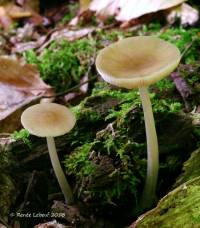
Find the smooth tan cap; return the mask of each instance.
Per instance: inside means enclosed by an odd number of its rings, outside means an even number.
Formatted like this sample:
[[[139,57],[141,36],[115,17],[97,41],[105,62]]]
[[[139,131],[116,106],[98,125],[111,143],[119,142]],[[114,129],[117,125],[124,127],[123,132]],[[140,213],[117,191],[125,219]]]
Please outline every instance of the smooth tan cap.
[[[180,61],[181,57],[180,51],[175,45],[152,36],[139,36],[135,37],[127,38],[110,45],[99,52],[96,61],[97,72],[98,71],[105,81],[111,84],[129,89],[139,87],[148,86],[167,76],[176,68]]]
[[[40,103],[42,104],[37,104],[32,106],[28,108],[22,113],[21,120],[23,127],[28,130],[31,134],[41,137],[54,137],[58,136],[63,135],[68,132],[74,127],[76,120],[72,112],[67,108],[65,106],[53,103]]]

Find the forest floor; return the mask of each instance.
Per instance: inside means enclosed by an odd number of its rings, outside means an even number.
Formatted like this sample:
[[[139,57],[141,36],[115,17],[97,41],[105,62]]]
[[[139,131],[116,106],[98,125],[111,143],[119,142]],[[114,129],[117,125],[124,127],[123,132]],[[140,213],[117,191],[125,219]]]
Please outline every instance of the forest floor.
[[[33,20],[25,20],[12,25],[10,29],[5,28],[0,31],[1,47],[1,55],[10,57],[14,60],[6,65],[6,71],[15,75],[15,79],[8,79],[0,76],[0,122],[0,227],[40,228],[47,227],[116,228],[129,227],[169,227],[196,227],[200,227],[200,201],[198,195],[200,188],[199,171],[200,149],[200,32],[199,23],[185,26],[181,25],[179,19],[171,24],[167,23],[163,14],[143,19],[135,24],[121,28],[114,18],[110,18],[102,23],[89,14],[80,19],[75,28],[70,28],[69,23],[76,15],[79,5],[73,2],[59,6],[55,13],[51,7]],[[138,208],[138,204],[145,181],[147,164],[146,153],[146,139],[143,112],[138,89],[131,90],[114,87],[105,82],[96,71],[95,62],[96,57],[101,49],[119,40],[129,37],[140,36],[156,36],[177,46],[182,54],[181,61],[177,69],[167,77],[150,86],[149,90],[155,121],[159,146],[159,174],[154,205],[145,210]],[[73,192],[75,202],[72,206],[65,203],[50,162],[45,139],[30,135],[21,125],[20,116],[27,107],[40,102],[52,102],[62,104],[70,108],[76,117],[76,125],[68,134],[56,138],[56,145],[61,163]],[[44,16],[49,19],[47,25],[40,24],[40,20]],[[0,75],[6,74],[2,67]]]

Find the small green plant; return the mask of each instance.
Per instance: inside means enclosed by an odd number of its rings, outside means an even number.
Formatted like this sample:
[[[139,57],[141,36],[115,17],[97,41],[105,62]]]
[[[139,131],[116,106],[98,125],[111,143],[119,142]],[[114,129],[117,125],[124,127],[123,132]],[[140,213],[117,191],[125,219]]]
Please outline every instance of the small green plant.
[[[29,133],[26,129],[22,129],[19,131],[14,131],[14,133],[12,133],[11,137],[15,140],[21,140],[25,143],[23,144],[26,144],[30,149],[32,145],[31,146],[31,142],[29,138],[30,134]]]
[[[87,72],[89,63],[94,53],[94,44],[92,39],[80,39],[82,40],[77,40],[73,42],[65,41],[64,40],[55,42],[52,43],[49,48],[44,49],[39,57],[33,50],[25,52],[25,57],[28,63],[35,64],[38,66],[42,79],[46,82],[51,85],[55,88],[56,92],[61,92],[79,83],[81,78]]]

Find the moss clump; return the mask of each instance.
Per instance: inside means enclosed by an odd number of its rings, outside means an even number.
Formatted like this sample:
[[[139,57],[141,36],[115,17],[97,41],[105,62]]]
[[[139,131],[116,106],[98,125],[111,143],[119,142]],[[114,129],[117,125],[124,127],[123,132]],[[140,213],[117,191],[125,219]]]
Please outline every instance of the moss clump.
[[[44,80],[55,88],[57,92],[61,92],[66,89],[73,86],[78,83],[80,79],[86,72],[91,58],[94,54],[94,51],[98,51],[109,44],[117,41],[122,38],[139,35],[157,35],[166,40],[177,45],[179,49],[183,52],[187,46],[193,41],[192,45],[184,56],[182,62],[188,63],[192,63],[200,59],[196,51],[196,50],[200,45],[199,29],[194,28],[187,30],[181,27],[179,28],[172,28],[166,29],[164,33],[160,34],[161,25],[157,24],[147,26],[144,26],[142,30],[132,32],[130,31],[117,30],[113,29],[109,31],[97,30],[95,34],[90,36],[92,38],[84,38],[73,42],[63,41],[65,40],[53,42],[49,48],[44,49],[42,53],[38,56],[33,50],[25,52],[25,57],[28,63],[36,64],[40,70],[41,76]],[[164,80],[163,82],[157,83],[173,87],[173,84],[168,83],[170,80]]]
[[[200,149],[197,149],[192,153],[190,158],[185,162],[183,168],[183,172],[178,178],[174,186],[176,187],[181,184],[196,177],[200,176],[200,169],[199,165],[200,161]]]
[[[156,208],[146,213],[146,214],[143,218],[139,218],[134,227],[142,228],[149,227],[161,228],[180,227],[199,227],[200,223],[200,199],[199,195],[200,187],[200,178],[199,177],[187,182],[171,192],[160,201]]]
[[[22,140],[24,144],[26,144],[30,149],[31,147],[31,143],[29,138],[30,134],[26,129],[22,129],[19,131],[14,131],[12,135],[11,134],[11,138],[13,138],[15,140]]]
[[[43,50],[41,54],[38,57],[35,52],[31,50],[25,53],[25,57],[28,63],[37,65],[39,69],[42,79],[46,82],[54,87],[57,92],[63,91],[77,84],[87,71],[90,60],[94,53],[94,41],[90,39],[80,39],[82,40],[77,40],[73,42],[69,42],[64,40],[58,42],[53,42],[50,47]]]
[[[96,83],[91,95],[78,105],[73,110],[77,117],[77,128],[68,135],[68,140],[70,140],[73,150],[71,154],[66,157],[65,164],[68,173],[75,177],[76,183],[77,194],[80,198],[89,199],[89,202],[97,202],[101,205],[115,204],[120,205],[136,205],[146,174],[146,145],[143,115],[140,98],[137,90],[130,91],[112,88],[107,83]],[[187,153],[190,149],[190,143],[187,144],[186,138],[189,139],[191,134],[192,128],[191,120],[184,115],[180,115],[180,111],[182,106],[181,101],[176,98],[172,94],[168,98],[164,97],[164,93],[158,93],[152,92],[150,93],[158,131],[160,144],[161,162],[161,174],[167,172],[171,175],[180,171],[182,162],[186,159]],[[152,86],[151,91],[156,90]],[[176,121],[176,127],[172,122]]]

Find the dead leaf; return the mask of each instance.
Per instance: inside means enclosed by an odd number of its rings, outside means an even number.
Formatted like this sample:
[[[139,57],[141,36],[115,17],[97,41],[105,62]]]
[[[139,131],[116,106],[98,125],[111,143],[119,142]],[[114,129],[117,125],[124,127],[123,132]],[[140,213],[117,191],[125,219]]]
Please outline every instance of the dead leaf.
[[[24,64],[24,65],[21,64],[17,61],[9,58],[1,57],[0,60],[0,67],[1,65],[0,72],[0,83],[4,85],[13,86],[19,90],[21,91],[28,92],[36,96],[42,93],[51,87],[48,86],[40,79],[38,70],[37,70],[36,66],[28,64]]]
[[[88,79],[88,75],[86,74],[80,81],[81,87],[80,85],[80,89],[81,93],[86,94],[88,91],[89,84]]]
[[[199,14],[198,10],[197,10],[189,5],[185,3],[182,4],[182,5],[175,7],[171,10],[170,11],[167,16],[167,21],[171,24],[172,24],[179,18],[181,22],[181,25],[193,25],[198,22],[199,18]]]
[[[74,92],[70,92],[72,93],[69,93],[63,97],[64,102],[67,103],[71,101],[77,97],[80,96],[80,93]]]
[[[32,49],[38,48],[45,42],[46,38],[46,36],[41,36],[37,41],[23,42],[15,44],[16,45],[12,48],[11,52],[14,53],[23,53],[25,51]]]
[[[183,100],[185,104],[185,108],[188,112],[191,111],[191,105],[189,101],[190,101],[190,97],[194,94],[193,93],[192,89],[186,81],[180,74],[177,70],[176,72],[171,73],[171,77],[175,85],[177,90],[180,94],[183,99]]]
[[[139,0],[141,1],[135,0],[100,0],[102,1],[97,0],[93,0],[91,4],[90,5],[90,10],[95,11],[96,11],[96,14],[102,18],[107,18],[105,17],[116,15],[116,19],[119,21],[128,21],[137,18],[146,14],[156,12],[162,10],[167,9],[176,5],[178,5],[184,2],[186,0]]]
[[[66,28],[65,29],[54,32],[51,36],[52,41],[53,40],[66,39],[69,41],[73,41],[77,39],[81,38],[89,34],[90,33],[95,29],[91,28],[86,28],[78,30],[74,31],[76,30],[70,30]]]
[[[35,30],[35,26],[33,24],[27,23],[23,26],[25,27],[21,27],[16,30],[15,31],[15,35],[11,36],[9,40],[12,45],[11,53],[21,53],[25,51],[30,49],[39,48],[46,40],[47,36],[45,35],[41,35]]]
[[[88,10],[91,2],[93,0],[79,0],[80,9],[80,13],[81,12]]]
[[[20,6],[10,4],[10,5],[7,6],[6,9],[7,14],[13,19],[17,19],[24,18],[32,16],[32,13],[30,11],[23,9],[25,8],[18,7]]]
[[[65,28],[61,30],[58,30],[52,33],[49,40],[42,45],[38,51],[40,52],[41,51],[48,46],[53,41],[58,40],[65,39],[69,41],[73,41],[75,40],[83,37],[94,31],[94,28],[86,28],[78,30],[70,30],[66,28]]]
[[[33,12],[38,13],[39,13],[40,9],[40,0],[25,0],[20,2],[22,3],[21,7],[22,6],[26,9],[28,9]]]
[[[59,223],[55,220],[51,221],[45,223],[39,224],[33,227],[36,228],[51,228],[49,227],[54,228],[66,228],[68,227]]]
[[[0,63],[1,67],[0,68],[0,115],[1,127],[0,132],[4,131],[9,132],[19,124],[21,110],[24,106],[29,104],[31,102],[38,100],[41,96],[46,95],[52,95],[51,87],[47,85],[40,79],[38,70],[35,66],[28,64],[21,65],[19,61],[11,59],[12,58],[0,57]],[[15,111],[15,116],[14,114],[11,119],[10,117]],[[14,122],[16,124],[10,124]],[[7,125],[7,128],[3,128]]]
[[[181,24],[184,25],[194,25],[199,19],[199,11],[196,9],[185,3],[183,5],[182,3],[181,10]]]
[[[4,226],[4,225],[0,223],[0,228],[6,228],[6,226]]]
[[[8,30],[12,23],[12,19],[7,14],[5,7],[1,6],[0,7],[0,23],[4,29],[4,30]]]
[[[8,30],[10,27],[13,21],[17,21],[20,19],[28,18],[30,17],[32,21],[34,21],[36,25],[44,23],[43,22],[43,17],[39,15],[39,9],[40,1],[38,0],[26,0],[22,1],[18,1],[16,2],[18,5],[15,4],[15,1],[6,1],[1,3],[0,10],[0,23],[5,30]]]
[[[20,27],[15,30],[15,35],[13,36],[11,36],[10,41],[11,43],[15,44],[22,41],[27,40],[31,40],[33,39],[34,31],[34,25],[32,24],[27,23],[22,27]]]

